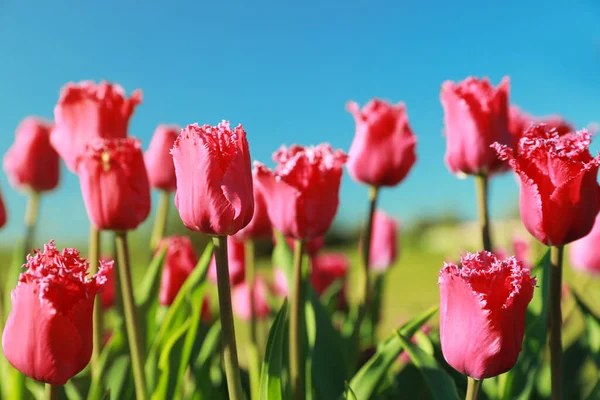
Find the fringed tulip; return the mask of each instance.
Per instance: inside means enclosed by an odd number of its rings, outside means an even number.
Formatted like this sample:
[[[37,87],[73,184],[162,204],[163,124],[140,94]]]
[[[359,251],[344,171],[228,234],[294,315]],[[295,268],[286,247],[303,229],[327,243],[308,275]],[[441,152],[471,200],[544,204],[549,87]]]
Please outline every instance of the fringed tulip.
[[[560,246],[586,236],[591,230],[600,207],[600,192],[597,180],[598,167],[600,163],[600,156],[593,158],[590,153],[589,148],[591,137],[585,130],[575,133],[560,135],[555,130],[549,131],[545,125],[534,125],[527,130],[514,150],[499,144],[494,145],[500,157],[509,161],[510,165],[520,177],[520,211],[523,222],[528,231],[541,242],[550,246]]]
[[[174,162],[177,180],[177,188],[175,203],[184,225],[189,229],[211,235],[233,235],[250,223],[254,212],[254,199],[250,155],[245,131],[241,125],[232,130],[228,121],[223,121],[217,127],[192,125],[187,126],[178,137],[171,152]]]
[[[150,212],[151,202],[149,185],[139,140],[131,138],[125,139],[95,139],[89,143],[79,162],[78,171],[84,201],[90,221],[99,229],[119,231],[133,230],[146,219]]]
[[[172,304],[180,289],[195,267],[198,260],[190,239],[186,236],[171,236],[162,240],[165,247],[166,245],[166,252],[164,260],[159,296],[159,300],[160,304],[167,306]]]
[[[393,105],[378,99],[373,99],[361,110],[356,102],[349,102],[347,106],[348,111],[353,115],[356,125],[356,133],[348,154],[348,160],[347,167],[351,177],[356,181],[376,187],[385,186],[394,186],[400,183],[407,175],[416,161],[415,149],[417,140],[410,127],[405,105],[401,103]]]
[[[469,253],[461,258],[462,268],[452,264],[445,264],[439,275],[440,299],[440,339],[444,358],[452,367],[463,374],[478,380],[495,376],[510,370],[516,362],[522,347],[525,325],[525,315],[527,307],[532,298],[536,280],[530,276],[530,271],[513,257],[502,260],[486,251],[473,254]]]
[[[228,258],[228,267],[231,284],[235,286],[240,283],[245,279],[245,248],[244,243],[230,236],[227,238]],[[217,283],[217,273],[215,256],[213,255],[208,271],[208,279],[215,284]]]
[[[233,313],[239,318],[244,321],[250,321],[252,313],[251,306],[250,287],[248,283],[244,281],[234,287],[232,293]],[[257,276],[254,282],[254,313],[257,318],[265,318],[269,315],[270,309],[268,301],[268,286],[264,279]]]
[[[512,251],[507,251],[504,249],[498,249],[493,252],[497,257],[502,259],[507,258],[513,254],[517,260],[523,263],[523,266],[528,269],[532,268],[529,255],[530,251],[530,243],[527,241],[517,236],[515,236],[512,241]]]
[[[347,255],[343,253],[323,253],[312,258],[311,282],[315,290],[319,295],[325,292],[336,280],[341,279],[345,287],[346,276],[350,268],[350,261]]]
[[[59,156],[50,143],[50,133],[52,129],[52,123],[33,117],[28,117],[20,123],[17,129],[15,141],[4,157],[4,169],[11,185],[17,189],[32,190],[36,192],[50,191],[56,188],[59,182]]]
[[[519,109],[519,107],[512,105],[509,111],[510,120],[509,123],[509,130],[515,141],[521,138],[526,130],[534,124],[545,124],[548,130],[555,129],[558,134],[561,135],[575,131],[574,127],[560,116],[554,115],[543,117],[535,117],[528,114]]]
[[[506,163],[499,159],[490,146],[496,142],[507,145],[513,143],[508,127],[509,121],[508,107],[509,89],[509,78],[504,78],[498,87],[494,88],[487,78],[481,79],[470,77],[457,84],[448,80],[443,83],[441,91],[441,101],[444,111],[445,132],[447,143],[445,159],[447,165],[452,173],[472,175],[477,174],[490,174],[508,169]]]
[[[87,365],[92,354],[92,318],[95,295],[102,290],[106,280],[106,276],[112,267],[112,263],[100,262],[98,273],[92,277],[87,276],[89,264],[79,256],[79,252],[74,249],[65,249],[59,253],[52,241],[44,246],[44,252],[38,252],[27,258],[26,269],[20,276],[18,284],[11,294],[12,306],[2,337],[3,352],[11,365],[27,376],[39,381],[55,385],[63,385]]]
[[[69,83],[62,88],[59,100],[54,110],[55,126],[50,136],[51,143],[66,164],[70,171],[76,172],[78,158],[90,140],[97,137],[109,139],[125,138],[127,136],[129,120],[133,113],[136,105],[141,103],[142,95],[140,90],[134,91],[130,98],[126,98],[125,91],[121,86],[102,81],[98,84],[88,81],[77,83]]]
[[[177,186],[174,163],[170,151],[177,137],[181,131],[181,127],[174,125],[159,125],[155,131],[147,151],[144,155],[145,165],[146,165],[149,182],[151,187],[169,192],[175,191]]]
[[[571,243],[569,247],[570,262],[573,268],[577,270],[595,275],[600,275],[600,216],[596,216],[594,225],[590,233],[582,238]]]
[[[254,197],[254,211],[252,219],[249,224],[238,232],[235,236],[239,241],[270,238],[272,235],[272,226],[268,215],[266,202],[264,196],[255,181],[256,178],[254,177],[253,189]]]
[[[371,240],[370,259],[369,266],[372,270],[379,271],[384,271],[394,264],[398,256],[398,222],[394,219],[390,217],[384,212],[380,210],[376,210],[374,214]]]
[[[342,174],[342,167],[348,157],[340,150],[334,152],[329,144],[322,144],[315,147],[303,147],[294,145],[289,148],[283,147],[272,156],[278,164],[274,171],[259,163],[255,163],[257,182],[265,197],[269,216],[272,223],[284,236],[307,240],[324,235],[329,228],[337,211],[339,200],[339,191]]]

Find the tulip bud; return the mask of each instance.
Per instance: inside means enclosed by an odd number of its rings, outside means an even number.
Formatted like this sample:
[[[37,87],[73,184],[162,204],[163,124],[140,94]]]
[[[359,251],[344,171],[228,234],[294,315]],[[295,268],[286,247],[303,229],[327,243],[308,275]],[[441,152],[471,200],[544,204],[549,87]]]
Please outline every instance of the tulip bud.
[[[594,225],[590,233],[582,238],[571,243],[569,247],[570,263],[574,269],[596,275],[600,275],[600,247],[598,246],[600,242],[600,216],[596,216]]]
[[[59,184],[59,157],[50,143],[50,133],[52,129],[52,123],[33,117],[29,117],[21,122],[17,129],[15,142],[6,154],[4,160],[4,169],[12,186],[18,189],[30,189],[37,192],[53,190]]]
[[[102,309],[108,309],[112,307],[115,302],[116,286],[116,280],[115,273],[114,269],[110,269],[106,275],[106,280],[103,291],[101,293],[101,297]],[[113,262],[111,258],[107,257],[102,257],[101,260],[103,263]]]
[[[254,206],[254,211],[252,219],[249,224],[238,232],[235,236],[239,241],[259,239],[270,238],[272,235],[272,226],[268,214],[266,201],[255,180],[256,178],[254,173],[253,180]]]
[[[561,135],[555,130],[549,131],[545,125],[534,125],[527,130],[514,150],[499,144],[493,144],[501,159],[506,159],[520,177],[520,211],[523,222],[528,231],[541,242],[549,246],[560,246],[586,236],[591,230],[600,207],[600,192],[597,180],[597,175],[600,162],[600,156],[593,158],[588,150],[592,139],[585,129],[576,133]]]
[[[162,245],[166,246],[166,252],[163,267],[159,296],[159,302],[163,305],[171,305],[185,281],[191,273],[197,264],[198,258],[195,252],[190,239],[186,236],[171,236],[162,240]]]
[[[342,167],[348,157],[340,150],[334,152],[329,144],[322,144],[315,147],[304,147],[293,145],[288,149],[283,147],[273,155],[278,165],[273,172],[260,163],[255,163],[257,182],[266,199],[269,217],[274,226],[285,236],[303,240],[307,240],[324,235],[329,228],[337,211],[339,200],[339,191],[342,174]]]
[[[175,203],[184,225],[189,229],[211,235],[233,235],[250,223],[254,212],[254,200],[250,156],[246,134],[241,124],[233,131],[228,122],[224,121],[216,127],[205,125],[201,127],[196,124],[187,126],[178,137],[171,152],[174,162],[177,180],[177,188]]]
[[[252,312],[251,307],[251,300],[250,287],[248,283],[244,281],[233,287],[232,296],[233,313],[239,318],[244,321],[250,321]],[[270,307],[268,301],[268,285],[262,277],[257,276],[254,281],[254,312],[256,317],[260,319],[268,317],[270,311]]]
[[[131,138],[124,139],[96,139],[89,143],[78,164],[78,173],[84,201],[90,221],[99,229],[119,231],[132,230],[147,218],[150,212],[150,189],[139,140]]]
[[[88,81],[77,83],[69,83],[62,88],[60,98],[54,110],[55,126],[51,133],[50,140],[53,146],[64,161],[71,172],[76,172],[78,158],[85,149],[88,142],[94,138],[116,139],[127,137],[129,120],[137,104],[141,103],[142,95],[140,90],[135,90],[130,98],[126,98],[124,90],[121,86],[102,81],[98,84]]]
[[[495,376],[510,370],[515,364],[521,350],[525,326],[525,315],[527,307],[532,298],[536,280],[530,276],[530,271],[513,257],[502,260],[490,253],[484,251],[474,254],[469,253],[461,258],[462,269],[456,265],[445,263],[439,275],[440,299],[440,339],[444,358],[452,367],[463,374],[478,380]]]
[[[371,269],[378,271],[385,271],[396,262],[398,255],[398,222],[380,210],[376,210],[374,214],[371,240],[370,257],[369,265]]]
[[[509,110],[509,130],[515,141],[515,142],[522,137],[525,131],[534,124],[545,124],[548,131],[555,129],[559,136],[575,131],[572,125],[561,117],[560,116],[554,115],[543,117],[534,117],[520,110],[518,106],[512,105]]]
[[[52,241],[44,246],[44,252],[37,252],[27,257],[26,270],[20,276],[17,286],[11,293],[12,307],[2,337],[2,344],[5,356],[12,366],[27,376],[36,380],[55,385],[62,385],[86,367],[91,357],[93,343],[92,332],[94,298],[102,289],[106,281],[106,276],[112,268],[112,263],[100,262],[98,273],[91,278],[87,276],[89,264],[79,256],[79,252],[74,249],[65,249],[59,253]]]
[[[441,101],[444,111],[445,132],[447,143],[445,159],[447,165],[451,172],[457,174],[490,174],[504,171],[509,168],[506,163],[499,159],[490,147],[495,142],[512,146],[513,140],[509,132],[508,100],[509,96],[509,78],[504,78],[498,87],[494,88],[486,78],[480,80],[476,78],[470,77],[457,84],[448,80],[442,85],[441,94]]]
[[[231,236],[227,237],[228,261],[228,267],[231,284],[234,286],[242,282],[245,277],[245,247],[244,243]],[[208,271],[208,279],[215,284],[217,284],[217,273],[215,256],[213,255]]]
[[[417,141],[409,125],[405,105],[401,103],[393,105],[378,99],[373,99],[361,110],[356,102],[349,102],[347,106],[348,111],[353,115],[356,125],[356,133],[349,152],[347,168],[352,178],[357,181],[376,187],[383,186],[394,186],[400,183],[407,175],[416,161],[415,147]]]
[[[347,255],[343,253],[326,253],[312,257],[311,282],[317,294],[322,295],[337,279],[342,279],[345,287],[347,273],[350,268],[350,261]],[[345,296],[342,293],[342,298]]]
[[[170,151],[177,137],[181,131],[181,127],[174,125],[159,125],[156,129],[144,158],[148,176],[151,187],[171,192],[176,190],[176,179],[174,163]]]

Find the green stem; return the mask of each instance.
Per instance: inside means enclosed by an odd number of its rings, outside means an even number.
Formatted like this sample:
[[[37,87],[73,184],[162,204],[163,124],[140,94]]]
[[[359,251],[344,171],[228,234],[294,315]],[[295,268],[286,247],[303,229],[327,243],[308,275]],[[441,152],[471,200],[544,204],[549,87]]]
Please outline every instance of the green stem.
[[[257,321],[255,313],[255,297],[254,293],[255,289],[255,272],[254,263],[255,259],[254,246],[254,242],[251,240],[247,240],[245,243],[245,256],[246,278],[249,287],[250,297],[251,321],[250,319],[251,327],[251,340],[253,344],[257,345]]]
[[[476,380],[470,377],[468,377],[468,382],[467,391],[466,395],[465,400],[476,400],[481,386],[482,382],[481,380]]]
[[[362,278],[363,289],[362,293],[363,297],[359,310],[355,325],[353,334],[354,338],[354,343],[356,344],[357,356],[360,352],[360,335],[362,323],[369,309],[371,298],[370,265],[370,260],[371,240],[373,225],[373,219],[376,208],[379,192],[377,187],[371,186],[369,189],[369,210],[363,233],[361,247],[362,268],[363,280]]]
[[[90,366],[93,379],[97,379],[99,357],[101,352],[103,336],[103,314],[101,296],[98,294],[95,298],[95,303],[93,313],[93,347]],[[98,270],[100,247],[100,230],[90,223],[88,258],[90,275],[94,275]]]
[[[48,400],[58,400],[59,398],[59,394],[60,386],[54,385],[53,385],[46,383],[45,386],[45,399]]]
[[[222,344],[223,358],[227,381],[228,391],[230,400],[243,400],[244,398],[241,383],[237,354],[235,332],[233,319],[231,293],[228,263],[227,240],[227,236],[214,236],[213,240],[215,251],[218,293],[222,332]]]
[[[483,250],[491,252],[493,250],[490,231],[490,223],[488,211],[489,206],[488,199],[488,179],[486,175],[475,175],[477,203],[478,207],[478,220],[481,234]]]
[[[155,218],[154,225],[151,237],[150,247],[153,252],[158,246],[165,233],[168,218],[168,214],[170,202],[170,193],[164,190],[160,190],[159,199]]]
[[[304,248],[304,241],[296,239],[294,245],[293,271],[289,321],[289,369],[292,393],[292,399],[297,400],[304,400],[305,396],[304,375],[304,365],[302,355],[302,328],[304,312],[303,305],[303,288],[304,286],[302,270],[302,263]]]
[[[146,385],[144,371],[144,355],[141,344],[133,295],[133,291],[126,231],[115,232],[115,240],[117,249],[118,267],[121,286],[121,293],[128,339],[137,399],[146,399]]]
[[[37,224],[40,202],[40,193],[32,190],[28,192],[28,198],[26,208],[25,217],[24,219],[26,230],[24,246],[24,259],[31,252],[33,245],[35,230]]]
[[[551,266],[550,277],[550,307],[549,311],[550,349],[551,379],[551,396],[552,400],[558,400],[562,399],[562,342],[561,333],[562,325],[561,304],[562,278],[563,246],[550,246],[550,262]]]

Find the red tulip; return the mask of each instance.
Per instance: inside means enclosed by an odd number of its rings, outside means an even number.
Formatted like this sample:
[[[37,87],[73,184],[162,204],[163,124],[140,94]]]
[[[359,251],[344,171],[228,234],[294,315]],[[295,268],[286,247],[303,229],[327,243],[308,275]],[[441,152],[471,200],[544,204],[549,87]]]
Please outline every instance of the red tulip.
[[[401,103],[393,105],[378,99],[373,99],[361,110],[356,102],[348,102],[347,109],[354,117],[356,124],[356,133],[349,152],[347,168],[352,178],[359,182],[377,187],[382,186],[395,186],[405,178],[416,161],[415,147],[417,141],[409,125],[405,105]]]
[[[487,78],[481,79],[470,77],[458,84],[450,81],[443,82],[441,93],[441,101],[444,111],[444,120],[447,143],[445,159],[447,165],[451,172],[465,174],[489,174],[507,169],[506,163],[498,159],[494,151],[489,147],[495,142],[508,145],[513,144],[508,127],[509,121],[508,108],[509,86],[509,78],[504,78],[498,87],[494,88]]]
[[[241,125],[232,131],[228,122],[224,121],[216,127],[205,125],[201,127],[196,124],[187,126],[178,137],[171,152],[174,162],[177,180],[177,188],[175,203],[184,224],[189,229],[212,235],[233,235],[250,223],[254,212],[254,200],[250,156],[246,134]]]
[[[232,299],[233,311],[236,316],[242,320],[247,321],[251,320],[251,299],[250,288],[247,282],[244,281],[233,288],[232,295]],[[268,285],[262,277],[256,276],[254,283],[254,296],[255,316],[261,319],[269,316],[270,308],[268,301]]]
[[[11,185],[18,189],[30,189],[37,192],[53,190],[59,183],[59,157],[50,143],[50,134],[52,127],[52,123],[33,117],[28,117],[21,122],[17,129],[15,142],[6,154],[4,160],[4,168]]]
[[[106,281],[106,276],[112,267],[112,263],[100,263],[98,273],[91,278],[87,276],[88,264],[75,249],[65,249],[60,253],[51,240],[44,248],[43,252],[37,252],[27,258],[26,269],[20,276],[18,284],[11,294],[12,306],[3,334],[2,341],[4,353],[11,365],[24,374],[36,380],[56,385],[62,385],[82,370],[89,362],[92,351],[92,318],[95,295],[101,291]]]
[[[453,264],[445,264],[439,275],[440,297],[440,339],[444,358],[452,367],[463,374],[479,380],[495,376],[510,370],[516,362],[522,347],[525,324],[525,315],[527,307],[532,298],[536,280],[530,276],[530,271],[513,257],[502,260],[486,251],[461,257],[462,269]]]
[[[0,228],[1,228],[6,224],[7,220],[7,215],[5,206],[2,194],[0,193]]]
[[[174,163],[170,151],[177,137],[181,131],[181,127],[174,125],[160,125],[156,128],[148,149],[145,154],[144,158],[150,185],[154,188],[171,192],[176,190],[176,179]]]
[[[235,236],[239,241],[270,238],[272,235],[272,226],[268,215],[266,202],[264,196],[254,180],[253,186],[254,200],[254,211],[252,219],[249,224],[238,232]]]
[[[228,257],[228,267],[231,284],[235,286],[244,280],[245,276],[245,247],[244,242],[239,241],[233,237],[229,236],[227,239]],[[215,256],[213,255],[208,271],[208,278],[215,284],[217,284],[217,274]]]
[[[164,260],[159,297],[160,304],[168,306],[171,305],[185,281],[191,273],[197,264],[198,258],[195,252],[190,239],[186,236],[173,236],[163,239],[163,243],[166,247],[166,252]]]
[[[207,324],[211,324],[213,317],[212,312],[210,304],[211,303],[210,298],[209,296],[205,296],[202,303],[201,310],[201,321]]]
[[[396,262],[398,255],[398,222],[394,219],[390,217],[383,211],[377,210],[374,214],[371,240],[370,259],[370,268],[377,271],[385,271]]]
[[[509,129],[512,136],[517,140],[522,137],[524,133],[531,125],[538,124],[545,124],[548,130],[555,129],[561,135],[575,131],[572,125],[565,120],[561,116],[554,115],[543,117],[534,117],[522,111],[517,106],[512,105],[509,110],[510,119],[509,124]]]
[[[69,83],[62,88],[59,101],[54,110],[55,125],[50,138],[52,145],[64,160],[70,171],[77,172],[77,159],[84,150],[87,143],[90,139],[98,137],[107,139],[126,138],[129,120],[137,104],[141,103],[142,96],[141,91],[136,90],[129,99],[126,98],[124,89],[118,85],[105,82],[96,83],[88,81],[77,83]]]
[[[139,140],[131,138],[124,139],[95,139],[89,143],[78,164],[78,174],[85,204],[90,221],[99,229],[121,231],[134,229],[149,216],[151,206],[150,189]]]
[[[350,268],[350,261],[347,255],[343,253],[326,253],[312,257],[311,282],[316,292],[320,295],[324,293],[336,280],[341,279],[345,282],[347,274]]]
[[[549,131],[545,125],[534,125],[526,131],[515,150],[498,144],[493,145],[502,159],[507,159],[520,178],[520,212],[524,225],[531,234],[546,245],[558,246],[566,244],[585,236],[590,232],[600,207],[599,187],[596,181],[600,157],[593,158],[589,152],[590,136],[585,130],[560,136],[557,131]]]
[[[600,215],[596,217],[594,225],[590,233],[582,238],[571,243],[569,247],[570,262],[574,269],[596,275],[600,275]]]
[[[112,307],[115,302],[116,286],[116,280],[115,273],[114,269],[110,269],[106,275],[106,282],[103,290],[101,294],[101,301],[103,309],[108,309]],[[113,262],[110,258],[106,257],[102,257],[101,260],[103,263]]]
[[[273,172],[260,163],[255,163],[257,182],[265,197],[267,203],[269,217],[274,226],[285,236],[306,240],[324,235],[329,228],[337,211],[339,200],[339,190],[342,174],[342,166],[346,160],[346,155],[340,150],[334,152],[328,144],[322,144],[316,147],[303,147],[294,145],[287,149],[283,147],[274,154],[274,160],[279,164]]]

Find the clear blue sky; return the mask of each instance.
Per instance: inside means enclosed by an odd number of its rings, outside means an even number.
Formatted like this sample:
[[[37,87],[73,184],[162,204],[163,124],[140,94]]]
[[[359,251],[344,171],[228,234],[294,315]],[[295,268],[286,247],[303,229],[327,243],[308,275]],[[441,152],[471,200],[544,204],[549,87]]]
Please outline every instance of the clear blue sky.
[[[347,151],[354,133],[354,121],[343,107],[350,98],[363,104],[374,96],[406,103],[412,128],[418,137],[418,161],[406,182],[383,192],[381,206],[406,221],[454,208],[467,218],[475,216],[473,181],[455,179],[443,164],[442,110],[439,101],[439,87],[445,79],[460,80],[470,75],[490,77],[495,84],[505,75],[511,76],[511,100],[534,114],[560,113],[580,127],[600,118],[600,35],[596,29],[600,14],[600,3],[594,0],[518,1],[316,1],[186,2],[148,1],[138,6],[132,1],[50,1],[0,0],[0,154],[12,144],[14,128],[27,114],[51,118],[60,87],[68,81],[107,79],[121,84],[128,92],[141,87],[145,99],[132,118],[130,134],[141,138],[145,149],[157,123],[217,123],[224,118],[245,125],[253,158],[269,163],[270,155],[281,143],[313,144],[326,141]],[[74,237],[89,229],[76,177],[64,170],[60,189],[44,198],[39,239]],[[338,222],[353,223],[364,214],[366,189],[344,177]],[[0,243],[8,244],[20,231],[25,199],[14,191],[2,175],[0,183],[9,211],[9,224],[0,233]],[[498,215],[514,204],[519,191],[511,174],[493,181],[492,213]]]

